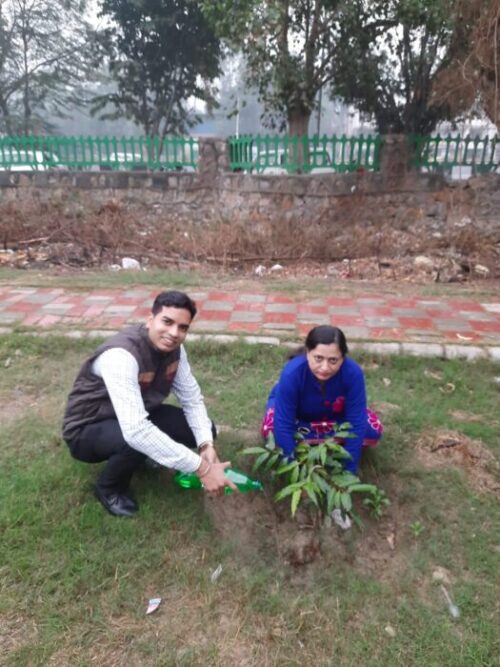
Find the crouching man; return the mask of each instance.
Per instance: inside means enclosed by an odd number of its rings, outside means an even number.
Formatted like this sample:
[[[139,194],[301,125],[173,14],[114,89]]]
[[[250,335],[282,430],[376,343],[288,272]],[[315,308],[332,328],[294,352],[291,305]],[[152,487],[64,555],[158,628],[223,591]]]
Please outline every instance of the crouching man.
[[[191,371],[183,344],[196,311],[195,303],[188,295],[177,291],[165,291],[156,297],[146,323],[128,327],[103,343],[81,367],[69,396],[63,422],[63,436],[74,458],[87,463],[107,462],[95,484],[95,495],[108,512],[116,516],[132,517],[138,510],[137,502],[129,495],[129,485],[134,472],[149,458],[161,465],[185,472],[195,472],[202,481],[206,492],[217,495],[223,493],[226,485],[236,490],[235,486],[224,476],[224,471],[231,463],[219,461],[214,445],[215,428],[208,416],[199,386]],[[177,398],[182,408],[162,404],[171,391]]]

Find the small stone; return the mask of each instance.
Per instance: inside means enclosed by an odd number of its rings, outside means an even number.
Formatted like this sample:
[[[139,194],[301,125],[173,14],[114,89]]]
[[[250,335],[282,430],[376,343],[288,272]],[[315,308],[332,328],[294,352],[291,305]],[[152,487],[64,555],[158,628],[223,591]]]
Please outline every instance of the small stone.
[[[423,255],[420,255],[415,257],[413,262],[415,266],[419,267],[428,268],[433,268],[434,264],[433,260],[432,259],[428,257]]]
[[[433,581],[440,583],[451,584],[451,577],[449,572],[445,567],[437,566],[432,573],[432,577]]]
[[[487,276],[490,272],[489,268],[485,266],[480,264],[476,264],[474,267],[474,272],[479,275],[483,276]]]
[[[396,637],[396,632],[394,628],[390,625],[387,625],[384,630],[385,630],[386,634],[393,638]]]
[[[140,271],[141,269],[141,264],[136,260],[132,258],[128,257],[124,257],[121,262],[122,268],[126,270],[133,270]]]

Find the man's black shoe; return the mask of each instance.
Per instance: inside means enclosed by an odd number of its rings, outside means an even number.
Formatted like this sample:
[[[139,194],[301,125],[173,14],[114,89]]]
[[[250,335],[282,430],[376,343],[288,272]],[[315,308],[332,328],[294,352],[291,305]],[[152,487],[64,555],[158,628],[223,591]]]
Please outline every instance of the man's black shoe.
[[[133,500],[125,495],[114,492],[105,492],[97,486],[94,489],[94,493],[96,497],[101,503],[107,511],[116,516],[132,517],[137,511],[137,505]]]

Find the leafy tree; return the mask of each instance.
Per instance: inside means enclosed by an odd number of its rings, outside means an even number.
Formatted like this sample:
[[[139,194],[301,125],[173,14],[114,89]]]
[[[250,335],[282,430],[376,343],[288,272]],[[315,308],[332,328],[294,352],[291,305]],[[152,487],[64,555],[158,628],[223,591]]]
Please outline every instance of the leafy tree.
[[[51,126],[46,120],[47,115],[63,116],[70,106],[81,100],[80,82],[88,78],[90,70],[88,62],[86,45],[93,36],[88,24],[82,17],[85,9],[85,0],[3,0],[0,4],[0,130],[8,134],[19,133],[27,134],[49,130]]]
[[[432,130],[438,121],[448,117],[449,109],[446,101],[437,101],[431,107],[430,100],[432,85],[438,72],[449,60],[449,48],[453,24],[451,12],[452,0],[355,0],[345,5],[334,65],[334,92],[347,102],[355,104],[359,110],[374,115],[380,133],[414,133],[425,134]]]
[[[163,137],[170,133],[183,132],[197,120],[196,115],[189,109],[188,100],[193,97],[204,102],[209,106],[214,104],[215,98],[210,84],[219,73],[220,44],[208,25],[197,3],[192,0],[102,0],[101,15],[110,19],[111,26],[103,32],[100,42],[102,57],[108,61],[110,76],[116,85],[116,90],[94,98],[94,112],[100,113],[102,118],[112,119],[123,117],[134,120],[144,131],[146,135]],[[113,111],[106,111],[109,104],[113,107]]]
[[[467,112],[477,103],[487,114],[490,119],[500,128],[500,43],[499,39],[500,29],[500,0],[456,0],[454,10],[454,30],[450,50],[449,64],[438,74],[433,89],[432,104],[440,104],[444,101],[449,104],[454,114]]]
[[[320,89],[333,80],[333,62],[342,8],[345,4],[345,0],[239,0],[201,0],[204,11],[219,35],[224,39],[229,48],[240,51],[244,54],[247,64],[247,83],[258,90],[260,100],[266,111],[264,119],[269,126],[281,130],[287,129],[290,135],[307,135],[310,117],[316,106],[317,95]]]

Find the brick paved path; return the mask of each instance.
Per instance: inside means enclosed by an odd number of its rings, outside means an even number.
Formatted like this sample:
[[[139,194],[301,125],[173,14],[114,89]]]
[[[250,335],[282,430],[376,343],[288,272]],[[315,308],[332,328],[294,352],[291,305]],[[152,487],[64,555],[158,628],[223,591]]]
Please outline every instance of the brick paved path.
[[[500,352],[500,295],[497,301],[467,298],[405,297],[400,299],[390,295],[324,297],[300,303],[288,294],[189,290],[189,294],[196,300],[199,310],[193,329],[195,333],[242,334],[298,341],[314,325],[328,323],[336,324],[344,330],[349,341],[391,342],[403,349],[424,343],[428,352],[438,354],[443,345],[468,348],[471,357],[473,348],[488,346]],[[37,288],[0,286],[0,331],[7,331],[18,325],[40,329],[77,330],[84,333],[99,330],[116,330],[127,324],[145,319],[157,290],[142,288],[71,291],[60,288]]]

